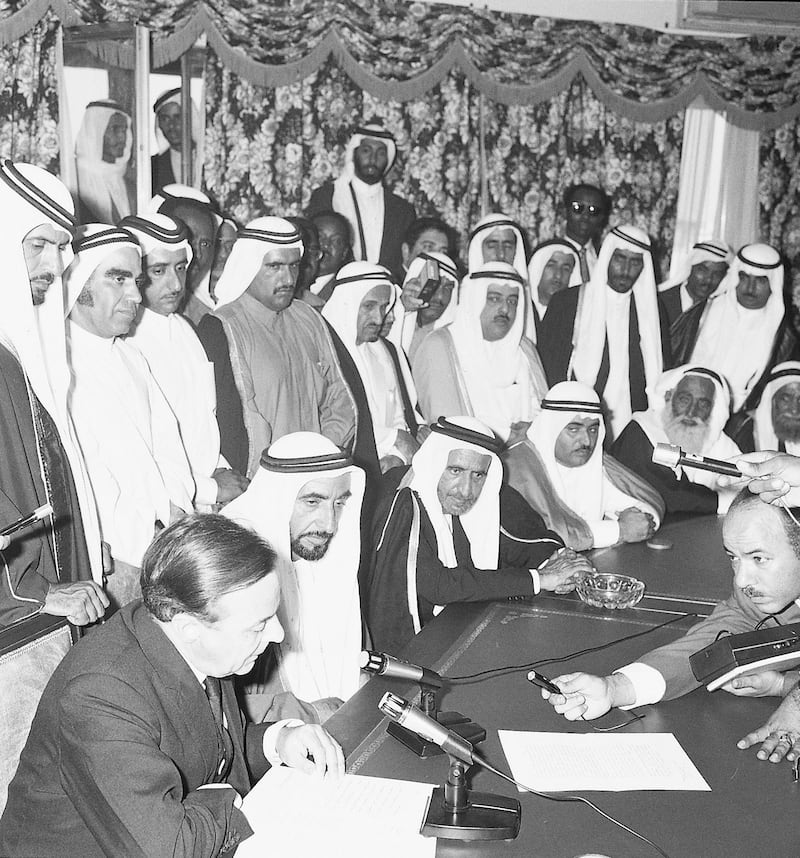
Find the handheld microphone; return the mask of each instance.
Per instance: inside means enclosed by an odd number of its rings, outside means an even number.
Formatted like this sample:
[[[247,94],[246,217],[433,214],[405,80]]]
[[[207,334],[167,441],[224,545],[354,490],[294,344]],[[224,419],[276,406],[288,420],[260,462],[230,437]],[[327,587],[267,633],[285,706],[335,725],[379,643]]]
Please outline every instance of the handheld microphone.
[[[368,673],[382,675],[387,677],[412,681],[431,688],[442,688],[443,680],[437,673],[428,669],[411,664],[381,652],[369,651],[362,651],[360,658],[360,668]]]
[[[37,508],[31,513],[0,529],[0,535],[7,536],[32,525],[53,513],[53,507],[48,503]]]
[[[742,472],[732,463],[685,452],[677,445],[658,443],[653,450],[652,459],[653,463],[671,468],[680,467],[698,469],[740,478],[744,476]]]
[[[386,692],[377,707],[392,720],[426,740],[439,746],[448,754],[469,765],[479,762],[473,752],[473,744],[421,712],[416,706],[391,692]]]

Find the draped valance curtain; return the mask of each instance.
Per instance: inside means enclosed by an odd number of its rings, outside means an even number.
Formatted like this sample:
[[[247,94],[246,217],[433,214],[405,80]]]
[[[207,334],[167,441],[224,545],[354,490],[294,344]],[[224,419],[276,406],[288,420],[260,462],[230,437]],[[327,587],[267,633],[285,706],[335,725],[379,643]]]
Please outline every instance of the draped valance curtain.
[[[560,190],[576,178],[599,181],[614,195],[616,218],[638,221],[667,250],[673,233],[684,108],[698,95],[737,125],[763,131],[760,189],[763,237],[781,244],[791,256],[799,253],[800,212],[795,178],[800,108],[800,40],[779,37],[699,38],[619,25],[559,20],[403,0],[217,0],[212,4],[166,0],[32,0],[26,3],[0,1],[0,55],[5,83],[0,95],[0,153],[53,166],[55,154],[54,26],[138,19],[154,31],[153,60],[156,66],[177,58],[204,32],[208,40],[206,183],[223,205],[241,218],[265,211],[299,212],[314,185],[338,172],[341,148],[356,122],[377,114],[400,138],[404,162],[394,178],[399,192],[413,200],[421,212],[438,211],[463,232],[487,204],[522,220],[534,240],[554,233],[561,220],[557,208]],[[482,199],[477,143],[482,134],[486,145],[488,200]]]

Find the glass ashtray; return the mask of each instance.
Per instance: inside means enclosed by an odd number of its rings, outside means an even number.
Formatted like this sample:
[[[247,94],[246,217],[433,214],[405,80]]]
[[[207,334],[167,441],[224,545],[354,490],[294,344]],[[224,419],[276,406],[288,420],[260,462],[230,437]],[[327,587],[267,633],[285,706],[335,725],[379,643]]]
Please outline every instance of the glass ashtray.
[[[578,583],[576,589],[582,601],[595,607],[614,609],[628,608],[637,604],[643,597],[645,590],[644,582],[633,577],[609,573],[594,573],[586,576]]]

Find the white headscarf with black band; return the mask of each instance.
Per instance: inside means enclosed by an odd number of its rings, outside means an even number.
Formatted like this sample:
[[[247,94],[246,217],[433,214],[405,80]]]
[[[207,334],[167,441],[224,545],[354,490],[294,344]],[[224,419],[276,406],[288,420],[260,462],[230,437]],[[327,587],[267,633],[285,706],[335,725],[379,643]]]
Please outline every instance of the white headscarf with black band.
[[[360,560],[360,516],[365,480],[364,474],[344,452],[322,436],[308,431],[285,435],[270,446],[261,458],[261,465],[243,494],[223,508],[222,514],[253,529],[269,542],[277,552],[281,597],[278,615],[286,634],[279,646],[279,667],[284,686],[302,700],[310,702],[328,697],[349,698],[361,684],[359,657],[362,645],[362,624],[357,573]],[[337,530],[324,557],[317,561],[293,560],[289,524],[298,494],[309,481],[340,476],[350,474],[350,496],[342,511]]]
[[[458,270],[452,259],[445,254],[434,251],[422,251],[410,263],[404,279],[403,287],[411,280],[420,277],[428,260],[433,260],[439,265],[440,279],[452,282],[453,288],[450,301],[440,317],[433,324],[433,330],[437,330],[454,321],[459,300],[459,291]],[[401,332],[401,341],[404,351],[408,353],[415,332],[417,328],[417,311],[405,311],[401,302],[395,305],[394,312],[398,319]]]
[[[581,285],[581,275],[578,254],[570,243],[563,239],[553,239],[538,246],[534,251],[529,262],[527,275],[533,304],[539,316],[540,321],[544,318],[547,308],[539,299],[538,288],[546,266],[556,252],[567,253],[573,257],[575,263],[566,288]],[[534,326],[534,342],[536,341]]]
[[[794,383],[800,384],[800,361],[786,361],[775,366],[771,371],[767,382],[763,390],[759,404],[755,411],[754,418],[754,438],[756,450],[779,450],[779,442],[773,425],[772,408],[773,399],[777,392],[786,385]],[[800,455],[800,441],[785,441],[784,445],[787,452],[793,455]]]
[[[77,169],[78,195],[89,208],[96,219],[104,221],[112,220],[112,202],[119,219],[131,214],[130,200],[124,178],[129,166],[133,139],[131,118],[123,107],[112,100],[90,102],[87,106],[75,142],[75,150]],[[112,162],[103,161],[103,141],[111,117],[119,113],[125,117],[127,124],[127,136],[123,154]]]
[[[509,229],[515,234],[516,244],[512,265],[519,275],[524,289],[520,297],[520,309],[524,309],[523,322],[524,335],[535,343],[535,325],[530,308],[532,304],[531,288],[528,279],[524,240],[520,226],[502,213],[492,213],[480,219],[471,232],[467,252],[468,270],[470,274],[484,266],[483,243],[495,229]]]
[[[281,249],[297,249],[302,257],[304,247],[300,234],[292,223],[280,217],[260,217],[248,223],[246,227],[240,230],[215,289],[218,307],[231,303],[247,291],[262,264],[267,251]]]
[[[697,242],[692,246],[691,251],[676,269],[675,274],[658,286],[658,291],[663,292],[675,286],[683,284],[687,281],[693,267],[706,262],[717,263],[724,262],[729,266],[733,258],[732,249],[724,242],[717,239],[711,239]]]
[[[405,421],[402,394],[399,388],[394,365],[382,340],[357,344],[357,321],[361,303],[369,292],[377,286],[387,286],[390,294],[389,313],[397,302],[398,290],[389,271],[382,266],[364,262],[351,262],[342,267],[336,275],[336,285],[331,296],[322,309],[322,315],[332,326],[352,357],[363,383],[372,420],[376,446],[379,458],[387,455],[391,452],[400,455],[395,446],[398,429],[412,431]],[[416,405],[416,392],[410,377],[406,378],[404,372],[404,379],[412,404]],[[398,351],[398,361],[402,364],[404,358]]]
[[[472,271],[463,281],[455,320],[449,327],[471,408],[475,416],[505,439],[509,434],[511,424],[520,421],[530,421],[539,409],[539,403],[545,391],[533,376],[528,358],[520,345],[523,335],[524,316],[523,307],[525,296],[522,279],[512,266],[503,262],[487,262]],[[480,317],[485,306],[488,289],[493,283],[516,286],[519,298],[516,315],[510,330],[502,339],[491,342],[484,340]]]
[[[334,182],[332,208],[346,217],[352,226],[354,259],[378,263],[384,227],[384,189],[382,181],[370,185],[362,181],[356,176],[353,160],[355,151],[364,139],[375,140],[385,145],[387,152],[387,165],[382,176],[388,175],[396,159],[397,148],[394,136],[379,123],[371,122],[356,129],[345,150],[343,172]]]
[[[631,417],[629,350],[629,317],[631,300],[635,301],[640,339],[634,346],[641,348],[646,388],[655,385],[663,367],[661,335],[654,269],[649,238],[642,230],[628,224],[613,228],[603,241],[595,268],[580,297],[573,335],[573,349],[568,376],[594,388],[601,365],[606,340],[609,348],[609,371],[603,397],[609,413],[609,421],[614,437],[620,433]],[[613,254],[618,249],[640,253],[643,258],[643,269],[628,293],[619,294],[608,285],[608,267]]]
[[[727,273],[708,302],[692,354],[692,362],[707,366],[726,378],[732,389],[733,410],[738,411],[766,369],[774,348],[775,338],[785,313],[783,294],[784,271],[779,252],[765,243],[744,245],[738,252]],[[739,304],[736,292],[741,272],[769,278],[770,296],[762,309],[748,309]]]
[[[158,115],[162,108],[169,104],[175,104],[182,108],[182,89],[178,87],[163,92],[154,102],[153,109],[155,116],[154,129],[159,154],[170,150],[170,158],[173,174],[177,178],[181,178],[181,151],[172,149],[168,141],[161,130]],[[192,176],[193,181],[200,185],[200,174],[202,167],[201,151],[198,142],[202,143],[202,131],[200,115],[193,101],[190,97],[191,128],[194,160]]]
[[[37,307],[32,304],[29,272],[25,259],[22,242],[34,228],[47,224],[73,235],[76,225],[72,196],[67,189],[55,176],[36,166],[4,160],[0,166],[0,209],[4,214],[4,227],[0,234],[0,248],[2,252],[4,286],[0,322],[0,339],[17,357],[34,394],[55,423],[71,469],[85,534],[93,579],[100,584],[103,577],[100,534],[95,501],[67,405],[67,397],[71,379],[67,357],[65,325],[66,312],[62,276],[57,276],[47,290],[43,303]],[[73,256],[68,247],[61,255],[65,268]]]
[[[664,417],[671,415],[671,402],[664,400],[669,391],[674,392],[683,377],[693,375],[711,380],[715,389],[714,403],[708,425],[708,431],[702,449],[687,452],[718,459],[728,459],[741,454],[739,447],[722,431],[730,416],[730,395],[728,386],[718,374],[712,370],[695,364],[687,364],[664,372],[653,387],[648,389],[648,411],[635,413],[632,418],[643,430],[654,447],[659,443],[671,444],[664,427]],[[684,469],[679,465],[673,469],[678,480],[684,472],[690,481],[716,490],[717,474],[693,468]]]

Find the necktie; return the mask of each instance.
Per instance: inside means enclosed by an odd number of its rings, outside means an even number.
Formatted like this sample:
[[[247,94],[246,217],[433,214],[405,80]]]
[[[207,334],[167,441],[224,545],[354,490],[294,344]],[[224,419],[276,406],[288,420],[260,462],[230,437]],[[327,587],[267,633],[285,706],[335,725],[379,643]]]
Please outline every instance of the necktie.
[[[227,776],[231,766],[233,755],[233,743],[229,732],[224,722],[221,690],[221,684],[219,678],[208,676],[204,682],[205,689],[217,728],[218,740],[218,765],[215,778],[215,782],[223,782]]]
[[[585,245],[580,248],[578,255],[579,257],[579,263],[582,283],[587,283],[590,278]]]

